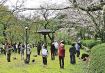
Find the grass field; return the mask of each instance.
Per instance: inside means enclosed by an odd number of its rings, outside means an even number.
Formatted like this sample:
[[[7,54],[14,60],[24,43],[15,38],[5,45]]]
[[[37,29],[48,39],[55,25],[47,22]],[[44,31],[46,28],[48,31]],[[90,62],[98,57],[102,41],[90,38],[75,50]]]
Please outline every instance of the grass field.
[[[48,58],[48,64],[47,66],[43,66],[42,61],[42,56],[33,57],[33,55],[36,53],[34,48],[31,55],[31,60],[33,59],[35,59],[35,63],[32,63],[30,60],[30,64],[28,65],[23,63],[25,62],[22,60],[21,61],[20,55],[16,54],[12,54],[11,61],[12,62],[7,62],[6,59],[5,55],[0,55],[0,73],[83,73],[84,67],[84,65],[82,61],[80,61],[77,57],[76,60],[76,64],[74,65],[70,64],[69,50],[69,46],[67,46],[69,45],[65,46],[66,51],[65,60],[65,65],[64,69],[60,69],[59,66],[59,61],[57,55],[55,59],[55,60],[52,61],[50,56],[50,52]],[[17,60],[13,60],[14,55],[15,56],[17,57]],[[81,54],[82,53],[85,51],[81,50]]]

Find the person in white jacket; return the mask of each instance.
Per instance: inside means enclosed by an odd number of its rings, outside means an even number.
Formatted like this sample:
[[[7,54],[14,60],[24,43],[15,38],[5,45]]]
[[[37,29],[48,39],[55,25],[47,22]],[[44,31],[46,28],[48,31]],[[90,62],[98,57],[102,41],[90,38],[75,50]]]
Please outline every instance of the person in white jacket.
[[[47,65],[47,60],[48,52],[47,47],[48,46],[44,45],[42,47],[42,54],[43,64],[46,65]]]
[[[54,42],[55,50],[55,55],[58,55],[58,47],[59,45],[57,41]]]

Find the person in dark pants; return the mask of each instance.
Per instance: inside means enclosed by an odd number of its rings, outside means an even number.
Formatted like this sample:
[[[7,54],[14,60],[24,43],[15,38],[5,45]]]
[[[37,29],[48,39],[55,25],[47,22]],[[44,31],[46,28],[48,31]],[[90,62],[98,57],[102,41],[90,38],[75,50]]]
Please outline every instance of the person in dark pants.
[[[60,68],[64,68],[64,60],[65,54],[64,43],[62,41],[59,46],[58,52],[59,58],[59,60]]]
[[[50,48],[51,52],[51,60],[54,60],[55,58],[55,47],[53,42],[51,45],[51,50]]]
[[[70,62],[71,64],[75,64],[76,62],[75,57],[76,51],[75,44],[73,43],[71,48],[69,49],[70,55]]]
[[[42,43],[38,42],[37,47],[37,54],[40,55],[41,48],[41,44]]]
[[[42,59],[43,57],[43,64],[46,65],[47,65],[47,57],[46,56],[44,57],[43,55]]]
[[[18,48],[18,54],[20,54],[21,47],[21,43],[19,41]]]
[[[7,61],[10,62],[11,54],[11,45],[7,43],[6,48],[6,49]]]
[[[47,65],[47,59],[48,53],[47,46],[45,45],[43,45],[42,50],[42,54],[43,64],[46,65]]]
[[[7,57],[7,61],[10,62],[11,52],[12,51],[8,50]]]
[[[17,53],[16,43],[14,43],[13,46],[14,52]]]
[[[64,57],[59,56],[59,58],[60,68],[64,68]]]

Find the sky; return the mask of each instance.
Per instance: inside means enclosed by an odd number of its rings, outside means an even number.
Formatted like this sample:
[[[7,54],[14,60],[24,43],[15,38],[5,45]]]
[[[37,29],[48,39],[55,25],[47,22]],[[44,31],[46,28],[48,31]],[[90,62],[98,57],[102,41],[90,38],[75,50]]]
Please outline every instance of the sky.
[[[41,7],[39,6],[45,3],[49,3],[53,4],[62,5],[63,3],[63,5],[67,3],[67,0],[24,0],[24,7],[33,8]],[[14,5],[15,7],[17,0],[7,0],[6,4],[4,5],[7,5],[11,8],[13,8]],[[22,0],[19,0],[18,4],[22,2]]]
[[[40,6],[48,3],[49,4],[54,4],[64,6],[68,5],[67,4],[67,0],[24,0],[23,8],[39,8]],[[10,9],[14,9],[16,6],[16,4],[17,0],[6,0],[8,1],[4,4],[10,7],[8,8]],[[33,11],[25,11],[21,13],[24,15],[30,15],[28,14],[33,13]],[[20,5],[21,4],[23,0],[18,0],[18,1],[17,5]]]

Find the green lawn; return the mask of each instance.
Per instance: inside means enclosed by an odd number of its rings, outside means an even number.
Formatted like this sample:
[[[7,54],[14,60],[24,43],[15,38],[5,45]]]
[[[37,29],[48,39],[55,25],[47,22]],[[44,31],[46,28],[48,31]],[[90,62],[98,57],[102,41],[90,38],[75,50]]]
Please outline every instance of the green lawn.
[[[83,62],[82,62],[78,59],[76,57],[76,64],[74,65],[70,64],[69,50],[69,46],[65,46],[66,51],[65,62],[65,67],[64,69],[60,69],[59,66],[59,62],[58,57],[54,58],[56,59],[52,61],[50,57],[50,53],[49,52],[48,60],[48,64],[47,66],[43,66],[42,62],[42,58],[41,56],[33,57],[33,56],[35,53],[35,48],[33,51],[31,55],[31,60],[34,59],[36,59],[34,60],[37,62],[33,63],[31,61],[29,65],[25,64],[24,65],[24,61],[20,59],[20,55],[16,54],[12,54],[11,61],[9,64],[6,60],[6,57],[4,55],[0,55],[0,73],[83,73],[84,66]],[[15,56],[18,57],[17,60],[13,60],[14,55]],[[81,50],[82,53],[85,51]]]

